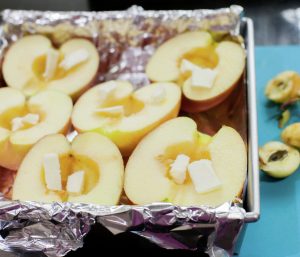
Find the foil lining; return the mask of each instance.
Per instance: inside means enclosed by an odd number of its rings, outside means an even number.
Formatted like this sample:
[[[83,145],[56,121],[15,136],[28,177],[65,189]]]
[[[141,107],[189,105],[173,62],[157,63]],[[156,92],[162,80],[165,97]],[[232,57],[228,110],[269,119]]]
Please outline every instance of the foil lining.
[[[0,196],[0,249],[8,251],[27,251],[42,252],[49,256],[62,256],[83,246],[83,239],[90,230],[93,224],[99,223],[108,229],[111,233],[116,234],[129,231],[147,239],[166,249],[184,249],[205,252],[212,256],[231,256],[240,231],[245,221],[246,213],[240,204],[226,203],[217,208],[201,207],[180,207],[165,203],[158,203],[146,206],[135,206],[125,205],[126,199],[118,206],[100,206],[88,204],[62,203],[44,204],[40,203],[12,201],[6,198],[9,194]],[[169,38],[184,31],[202,29],[211,31],[217,40],[230,36],[232,40],[241,41],[239,32],[240,20],[243,9],[238,6],[216,10],[170,11],[145,11],[140,7],[134,6],[125,11],[91,12],[51,12],[7,10],[2,12],[0,32],[0,55],[2,59],[8,46],[22,36],[28,34],[43,34],[48,36],[57,47],[71,37],[83,37],[92,40],[99,50],[101,63],[95,83],[111,79],[125,79],[131,81],[137,88],[149,83],[144,71],[145,65],[157,46]],[[5,85],[3,80],[0,80],[1,86]],[[9,185],[4,188],[8,191]],[[71,132],[70,137],[75,134]]]

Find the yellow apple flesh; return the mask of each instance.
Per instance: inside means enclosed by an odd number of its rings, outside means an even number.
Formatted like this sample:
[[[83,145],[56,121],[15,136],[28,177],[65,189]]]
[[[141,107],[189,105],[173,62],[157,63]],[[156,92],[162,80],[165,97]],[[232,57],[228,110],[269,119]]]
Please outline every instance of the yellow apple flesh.
[[[217,206],[225,202],[234,200],[240,193],[243,187],[246,176],[247,158],[245,145],[241,137],[234,129],[224,126],[211,138],[207,135],[199,134],[196,124],[192,119],[185,117],[180,117],[167,121],[147,135],[138,145],[130,157],[125,169],[125,181],[124,186],[126,194],[131,201],[136,204],[149,204],[155,202],[168,201],[178,205],[186,206],[195,205],[202,205]],[[221,187],[213,191],[206,193],[197,193],[189,175],[183,184],[176,184],[169,174],[170,165],[176,158],[180,154],[185,154],[191,158],[190,162],[202,159],[208,159],[212,161],[212,165],[217,176],[221,182]]]
[[[51,90],[46,90],[26,99],[25,95],[19,90],[11,88],[1,88],[0,91],[0,166],[13,170],[17,169],[25,155],[29,150],[38,140],[47,135],[55,133],[67,133],[69,128],[72,109],[72,101],[70,97],[60,92]],[[11,123],[14,118],[23,116],[29,113],[38,114],[39,116],[39,122],[34,125],[26,125],[13,132]]]
[[[24,159],[18,171],[13,188],[12,198],[15,200],[47,202],[62,201],[85,203],[91,203],[105,205],[114,205],[118,203],[122,191],[124,167],[122,157],[117,147],[107,138],[96,133],[88,132],[77,136],[71,144],[62,134],[49,135],[39,141],[29,152]],[[43,159],[45,155],[51,153],[59,155],[63,191],[56,191],[47,189],[46,184],[43,165]],[[78,195],[69,194],[66,190],[67,177],[78,170],[84,170],[84,179],[83,192]]]
[[[207,110],[217,105],[226,99],[241,80],[245,65],[245,51],[239,44],[229,41],[225,41],[218,43],[214,42],[210,34],[206,32],[186,32],[167,41],[159,47],[149,61],[146,68],[146,73],[151,80],[157,82],[176,82],[182,86],[183,96],[182,109],[188,112],[197,112]],[[191,80],[191,72],[182,72],[180,68],[183,60],[186,60],[201,68],[205,68],[214,69],[217,73],[211,87],[193,86]]]
[[[43,90],[47,88],[61,91],[75,98],[91,84],[97,72],[99,64],[99,55],[95,46],[89,41],[85,39],[72,39],[66,42],[58,49],[54,49],[50,41],[47,37],[39,35],[32,35],[30,36],[26,36],[16,42],[10,47],[5,55],[2,69],[4,78],[8,86],[22,90],[27,95],[32,95],[39,91]],[[88,56],[87,60],[78,64],[66,71],[58,66],[66,56],[82,49],[87,52]],[[51,50],[59,54],[59,62],[55,71],[54,76],[50,79],[46,79],[42,76],[46,68],[47,54]]]
[[[212,87],[210,88],[197,88],[192,86],[190,80],[185,81],[182,88],[184,97],[183,104],[182,108],[186,111],[191,112],[197,112],[206,110],[211,108],[217,105],[222,102],[228,97],[235,87],[239,85],[242,79],[242,75],[244,71],[245,63],[245,55],[244,51],[241,46],[235,43],[231,42],[221,42],[215,49],[219,59],[219,63],[216,67],[217,71],[218,72]]]
[[[213,43],[213,41],[209,33],[198,31],[193,32],[187,32],[170,39],[163,44],[156,50],[154,54],[150,59],[146,67],[146,73],[151,81],[160,82],[168,82],[172,81],[176,82],[180,77],[180,73],[179,64],[180,60],[184,54],[192,49],[205,47]]]
[[[129,156],[132,151],[139,141],[148,133],[160,124],[169,119],[176,117],[179,111],[181,96],[181,92],[179,87],[172,83],[155,83],[144,87],[133,92],[133,87],[130,83],[123,81],[111,81],[99,85],[92,88],[79,98],[74,107],[72,118],[72,123],[76,130],[80,132],[93,131],[98,132],[108,137],[117,145],[124,156]],[[114,116],[102,113],[97,113],[97,109],[114,106],[122,106],[124,109],[124,115]],[[112,96],[107,99],[100,98],[100,91],[101,87],[105,86],[109,83],[115,83],[116,87]],[[150,98],[159,88],[163,88],[165,95],[164,99],[157,103]]]

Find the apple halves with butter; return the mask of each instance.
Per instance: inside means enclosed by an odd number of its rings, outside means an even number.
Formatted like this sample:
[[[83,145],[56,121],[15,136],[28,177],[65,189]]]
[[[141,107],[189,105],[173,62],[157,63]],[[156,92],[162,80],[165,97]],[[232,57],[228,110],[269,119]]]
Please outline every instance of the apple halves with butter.
[[[129,156],[139,141],[148,133],[163,122],[172,118],[176,117],[179,111],[181,98],[181,90],[176,84],[170,83],[156,83],[145,86],[135,91],[130,83],[125,81],[108,81],[90,89],[79,98],[74,107],[72,118],[72,124],[78,132],[94,131],[109,137],[119,148],[123,156]]]
[[[73,98],[77,98],[92,82],[96,75],[100,60],[96,47],[88,40],[79,38],[68,40],[58,48],[54,48],[51,42],[47,37],[40,35],[30,35],[22,38],[12,44],[5,55],[2,70],[5,81],[9,87],[20,89],[25,95],[32,95],[47,88],[58,90],[69,95]]]
[[[114,205],[118,203],[123,187],[123,179],[124,169],[123,160],[119,150],[109,139],[97,133],[87,132],[76,136],[74,140],[70,143],[65,136],[58,134],[50,135],[45,137],[36,144],[29,152],[24,159],[18,171],[13,187],[12,198],[15,200],[47,202],[59,202],[63,201],[85,203],[90,203],[106,205]]]
[[[181,34],[170,39],[161,45],[150,59],[146,67],[146,73],[151,81],[158,82],[175,82],[182,86],[183,98],[182,109],[189,112],[195,112],[207,110],[221,103],[232,91],[237,86],[244,71],[245,65],[245,52],[241,45],[237,43],[229,41],[215,42],[212,37],[208,32],[200,31],[194,31]]]
[[[55,133],[67,133],[70,126],[70,121],[73,105],[70,97],[58,91],[50,90],[45,90],[27,98],[22,91],[12,88],[6,87],[0,89],[0,166],[13,170],[17,170],[22,160],[31,147],[40,139],[47,135]]]
[[[239,133],[230,127],[224,126],[212,137],[198,132],[196,123],[192,119],[185,117],[178,117],[164,123],[144,137],[142,141],[138,144],[128,161],[125,170],[125,177],[124,186],[125,192],[129,199],[135,204],[150,204],[154,202],[170,202],[177,205],[187,206],[194,205],[202,205],[217,206],[229,201],[234,201],[236,197],[240,196],[245,182],[247,169],[247,160],[246,147]]]

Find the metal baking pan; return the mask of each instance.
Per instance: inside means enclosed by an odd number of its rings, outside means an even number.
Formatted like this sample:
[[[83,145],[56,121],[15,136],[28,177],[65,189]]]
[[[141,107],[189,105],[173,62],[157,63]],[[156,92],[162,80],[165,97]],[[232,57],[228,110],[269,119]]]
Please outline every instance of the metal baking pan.
[[[126,231],[131,231],[167,249],[192,249],[196,247],[183,244],[170,240],[168,227],[172,226],[186,216],[186,222],[181,224],[181,228],[193,227],[197,223],[210,223],[214,218],[216,223],[237,220],[237,227],[235,232],[231,231],[226,236],[236,241],[239,232],[245,223],[254,222],[259,219],[260,211],[259,180],[256,99],[254,55],[254,41],[253,24],[251,19],[245,17],[238,21],[240,34],[244,39],[244,43],[247,55],[247,59],[245,75],[245,88],[247,100],[247,129],[248,157],[248,176],[245,187],[243,206],[244,210],[226,205],[226,208],[210,208],[178,207],[168,204],[155,204],[148,206],[128,206],[124,205],[111,207],[64,203],[44,204],[28,202],[22,203],[1,198],[0,213],[0,229],[12,234],[7,237],[0,238],[0,249],[11,251],[18,249],[22,251],[42,251],[47,254],[63,255],[82,246],[83,238],[87,233],[92,224],[99,223],[107,228],[112,232],[118,233]],[[2,14],[14,24],[12,34],[23,26],[34,33],[40,33],[32,26],[37,18],[40,25],[49,23],[51,27],[57,24],[57,17],[64,21],[72,19],[72,25],[79,23],[87,24],[95,18],[105,19],[110,17],[114,20],[120,18],[144,17],[156,19],[163,17],[205,17],[206,13],[216,18],[220,14],[227,16],[230,11],[240,9],[236,6],[215,11],[211,10],[179,11],[144,11],[138,7],[133,7],[127,11],[90,13],[86,12],[50,12],[18,11],[6,10]],[[158,235],[148,231],[135,231],[142,224],[146,224],[150,222],[155,229],[165,227],[168,231],[167,235]],[[36,235],[35,240],[23,239],[24,229]],[[218,235],[214,235],[217,243],[212,243],[211,248],[223,248]],[[53,219],[56,226],[65,231],[65,236],[56,234],[52,223]],[[58,247],[52,238],[63,237],[64,243]],[[233,242],[224,250],[232,253]],[[84,26],[80,26],[80,32],[86,33]],[[157,219],[159,215],[165,215],[163,219]],[[226,232],[226,228],[223,228],[223,237]],[[5,47],[5,40],[0,47]],[[51,240],[44,240],[47,235]],[[91,31],[95,32],[93,23]],[[201,227],[194,227],[199,231]],[[0,32],[4,31],[3,25]],[[95,39],[94,34],[90,36]]]
[[[260,215],[260,201],[259,180],[258,143],[257,119],[256,96],[255,66],[254,51],[254,38],[253,23],[250,18],[243,18],[241,25],[241,33],[245,40],[245,46],[247,50],[247,72],[246,76],[247,94],[248,118],[248,179],[246,197],[246,222],[253,222],[258,220]]]

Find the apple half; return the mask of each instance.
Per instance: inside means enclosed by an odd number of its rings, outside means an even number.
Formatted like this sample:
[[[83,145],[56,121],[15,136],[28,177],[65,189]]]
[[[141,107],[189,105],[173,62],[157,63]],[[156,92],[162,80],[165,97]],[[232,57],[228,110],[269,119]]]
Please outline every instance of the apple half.
[[[79,135],[70,143],[64,135],[56,134],[47,136],[39,141],[29,152],[24,159],[18,171],[13,187],[12,199],[16,200],[46,202],[59,202],[64,201],[84,203],[90,203],[106,205],[114,205],[118,203],[123,187],[123,177],[124,169],[122,157],[117,147],[107,138],[97,133],[89,132]],[[59,158],[62,188],[60,191],[52,190],[48,190],[43,161],[45,154],[56,154]],[[84,172],[83,185],[82,190],[80,194],[73,194],[66,191],[69,176],[80,170]]]
[[[40,35],[30,35],[22,38],[17,41],[10,47],[5,55],[2,69],[4,78],[8,86],[22,90],[27,95],[32,95],[46,88],[59,90],[69,95],[73,98],[78,97],[92,82],[96,75],[99,64],[99,55],[95,46],[89,40],[83,39],[72,39],[66,42],[58,49],[54,48],[51,42],[47,37]]]
[[[125,81],[110,81],[101,84],[90,89],[78,99],[74,107],[72,118],[72,124],[78,132],[95,131],[108,137],[117,145],[124,156],[129,156],[132,151],[139,141],[148,133],[160,124],[169,119],[176,117],[179,111],[181,96],[181,91],[179,87],[172,83],[155,83],[141,88],[135,91],[130,83]]]
[[[167,41],[159,47],[149,61],[146,67],[146,73],[150,79],[155,82],[176,82],[182,86],[183,96],[182,109],[189,112],[197,112],[209,109],[221,103],[232,91],[234,87],[238,85],[244,71],[245,65],[245,51],[239,44],[229,41],[215,42],[208,32],[198,31],[182,33],[181,34]],[[198,84],[193,84],[192,75],[192,70],[183,71],[181,67],[183,62],[188,62],[197,69],[204,69],[198,76]],[[208,73],[214,71],[214,77],[206,77]],[[206,82],[208,78],[211,82]],[[201,83],[209,83],[206,85]]]
[[[13,170],[18,169],[19,165],[26,154],[29,150],[38,140],[47,135],[55,133],[67,133],[69,128],[72,109],[72,101],[70,97],[60,92],[52,90],[45,90],[27,99],[21,91],[13,88],[6,87],[0,89],[0,166]],[[21,121],[28,115],[36,117],[36,120]],[[14,122],[19,120],[20,122],[15,124]],[[13,128],[14,124],[18,127]]]
[[[133,203],[142,205],[165,201],[181,206],[200,205],[218,206],[228,201],[232,201],[241,194],[246,177],[247,165],[247,158],[245,145],[239,133],[230,127],[224,126],[212,137],[208,136],[197,131],[196,123],[192,119],[185,117],[178,117],[164,123],[147,135],[137,146],[128,161],[125,170],[125,179],[124,186],[125,192],[128,197]],[[176,183],[170,176],[170,166],[179,155],[185,155],[189,157],[191,162],[199,160],[210,160],[216,175],[220,182],[220,187],[209,192],[203,193],[198,193],[188,174],[183,184]]]

